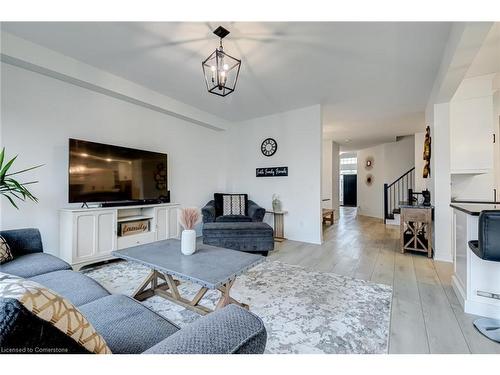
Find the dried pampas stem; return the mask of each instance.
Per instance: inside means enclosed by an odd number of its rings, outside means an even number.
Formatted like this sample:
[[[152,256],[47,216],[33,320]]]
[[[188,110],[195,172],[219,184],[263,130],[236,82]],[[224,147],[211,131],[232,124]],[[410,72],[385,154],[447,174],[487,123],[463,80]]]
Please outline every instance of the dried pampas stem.
[[[182,208],[181,212],[179,217],[180,223],[184,229],[188,230],[192,230],[199,221],[200,219],[200,213],[198,209],[196,208]]]

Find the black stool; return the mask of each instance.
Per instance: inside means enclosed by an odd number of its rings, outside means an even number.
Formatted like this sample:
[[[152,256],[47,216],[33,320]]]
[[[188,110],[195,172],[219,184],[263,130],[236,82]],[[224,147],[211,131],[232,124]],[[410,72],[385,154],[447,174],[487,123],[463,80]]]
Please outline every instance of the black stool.
[[[479,217],[479,224],[478,241],[469,241],[469,248],[481,259],[488,261],[500,262],[500,211],[482,211]],[[485,318],[481,318],[474,321],[474,326],[485,336],[492,340],[500,343],[500,320]]]

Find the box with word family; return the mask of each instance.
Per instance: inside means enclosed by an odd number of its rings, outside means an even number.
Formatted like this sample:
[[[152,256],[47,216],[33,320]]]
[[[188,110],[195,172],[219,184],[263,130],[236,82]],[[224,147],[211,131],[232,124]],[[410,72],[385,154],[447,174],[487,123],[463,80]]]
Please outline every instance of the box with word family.
[[[125,236],[143,233],[150,231],[150,220],[146,219],[138,220],[118,223],[119,224],[118,229],[118,236]]]

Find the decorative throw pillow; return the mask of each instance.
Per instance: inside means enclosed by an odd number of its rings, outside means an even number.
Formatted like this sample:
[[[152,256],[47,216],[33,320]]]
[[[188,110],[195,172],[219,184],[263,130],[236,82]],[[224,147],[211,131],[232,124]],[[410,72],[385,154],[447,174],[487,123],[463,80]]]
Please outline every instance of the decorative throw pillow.
[[[216,217],[230,215],[247,215],[248,209],[248,194],[233,194],[215,193],[214,196],[215,209]]]
[[[9,274],[0,273],[0,298],[13,299],[18,301],[31,313],[42,320],[46,321],[71,338],[90,352],[100,354],[110,354],[111,352],[105,341],[100,334],[96,332],[94,328],[74,305],[63,297],[35,282],[17,277]]]
[[[13,259],[13,256],[11,252],[10,248],[5,239],[1,236],[0,237],[0,264],[2,264],[7,262]]]

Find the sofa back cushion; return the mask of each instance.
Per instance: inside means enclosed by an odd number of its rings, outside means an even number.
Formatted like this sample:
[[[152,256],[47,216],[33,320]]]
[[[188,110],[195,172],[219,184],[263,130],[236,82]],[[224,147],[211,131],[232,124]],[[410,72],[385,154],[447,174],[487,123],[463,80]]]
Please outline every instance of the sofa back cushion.
[[[7,318],[14,316],[17,320],[20,317],[31,322],[27,326],[50,325],[52,333],[56,329],[71,339],[84,350],[92,353],[105,354],[112,353],[102,337],[74,305],[63,297],[35,282],[0,272],[0,300],[3,311],[0,311],[0,328],[10,327],[10,329],[1,329],[0,346],[4,346],[4,341],[8,346],[14,332],[19,338],[19,332],[15,333],[17,325]],[[37,342],[37,348],[45,345],[44,338],[40,336],[40,342]],[[64,343],[61,343],[61,348],[65,348]]]
[[[13,259],[13,255],[12,254],[9,246],[6,240],[0,235],[0,264],[2,264],[7,262]]]
[[[236,194],[214,193],[215,213],[216,217],[228,215],[241,215],[248,216],[248,194]]]
[[[11,251],[14,258],[22,255],[43,252],[43,249],[41,237],[39,230],[35,228],[23,228],[25,229],[8,230],[4,231],[0,231],[0,235],[4,238],[9,245]]]

